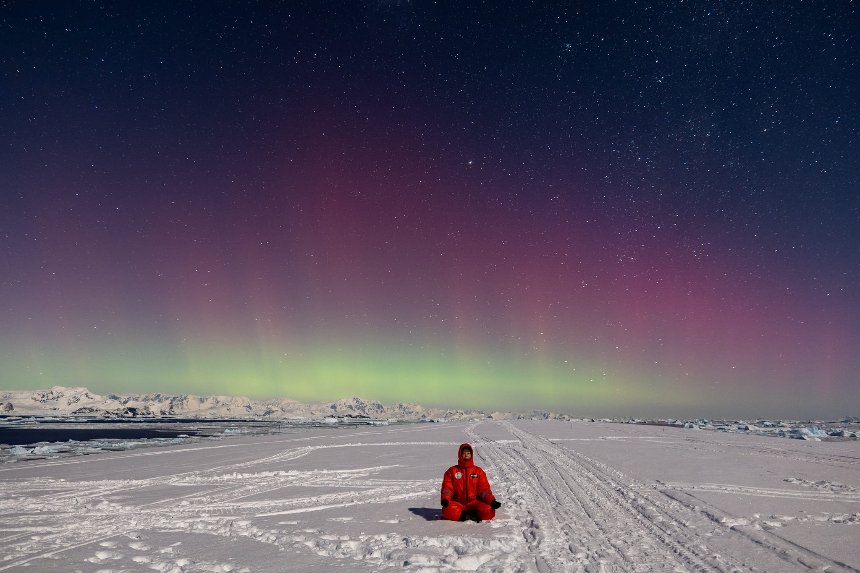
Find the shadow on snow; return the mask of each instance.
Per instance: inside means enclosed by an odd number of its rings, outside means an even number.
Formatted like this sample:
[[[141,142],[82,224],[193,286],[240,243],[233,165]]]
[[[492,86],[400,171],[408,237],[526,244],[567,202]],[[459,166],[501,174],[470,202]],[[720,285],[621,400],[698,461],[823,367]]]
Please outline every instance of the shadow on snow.
[[[428,521],[438,520],[441,519],[441,510],[437,508],[417,507],[412,507],[408,510],[416,515],[421,517]]]

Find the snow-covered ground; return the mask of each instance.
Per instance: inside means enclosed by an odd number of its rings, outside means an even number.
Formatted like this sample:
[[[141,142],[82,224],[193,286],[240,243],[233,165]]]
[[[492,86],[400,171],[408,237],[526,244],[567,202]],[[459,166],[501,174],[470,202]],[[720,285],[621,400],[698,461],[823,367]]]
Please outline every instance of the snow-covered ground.
[[[370,427],[294,429],[283,434],[242,436],[148,449],[0,464],[0,571],[87,572],[154,571],[170,572],[391,571],[860,571],[860,446],[857,441],[815,442],[716,432],[692,432],[683,428],[560,421],[487,421],[478,423],[411,424]],[[469,440],[503,504],[495,521],[456,523],[438,520],[439,487],[443,471],[455,461],[457,444]]]

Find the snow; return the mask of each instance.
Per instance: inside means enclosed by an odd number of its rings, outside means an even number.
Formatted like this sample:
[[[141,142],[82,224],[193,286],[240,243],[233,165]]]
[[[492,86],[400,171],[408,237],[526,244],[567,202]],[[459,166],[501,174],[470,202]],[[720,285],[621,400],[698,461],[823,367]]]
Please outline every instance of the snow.
[[[81,572],[161,571],[166,572],[478,571],[497,572],[556,571],[860,571],[860,478],[858,441],[777,440],[751,433],[693,432],[682,427],[571,421],[488,420],[477,422],[346,427],[293,428],[282,434],[243,434],[153,448],[105,452],[84,456],[12,462],[0,465],[0,571]],[[443,471],[455,461],[458,443],[469,441],[503,505],[493,521],[456,523],[439,520],[439,488]]]

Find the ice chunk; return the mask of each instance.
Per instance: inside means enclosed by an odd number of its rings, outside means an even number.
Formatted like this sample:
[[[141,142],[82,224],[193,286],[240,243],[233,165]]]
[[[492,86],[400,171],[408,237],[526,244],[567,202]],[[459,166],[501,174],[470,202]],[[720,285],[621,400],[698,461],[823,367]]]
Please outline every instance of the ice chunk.
[[[60,451],[55,446],[47,445],[36,446],[31,452],[36,455],[49,455],[56,454]]]
[[[811,427],[803,427],[791,429],[784,433],[789,437],[797,439],[812,440],[819,440],[828,437],[828,433],[817,426],[813,426]]]

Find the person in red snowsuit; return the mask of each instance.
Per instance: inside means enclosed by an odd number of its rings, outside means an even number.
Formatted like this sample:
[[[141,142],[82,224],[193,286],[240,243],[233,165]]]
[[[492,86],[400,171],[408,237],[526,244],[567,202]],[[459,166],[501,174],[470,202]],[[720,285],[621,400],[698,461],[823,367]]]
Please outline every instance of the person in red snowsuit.
[[[483,469],[475,465],[473,459],[473,450],[470,444],[465,443],[459,446],[457,465],[450,467],[444,474],[441,490],[442,519],[456,521],[464,521],[470,518],[478,521],[494,519],[495,511],[502,505],[496,499],[492,491],[486,475]]]

